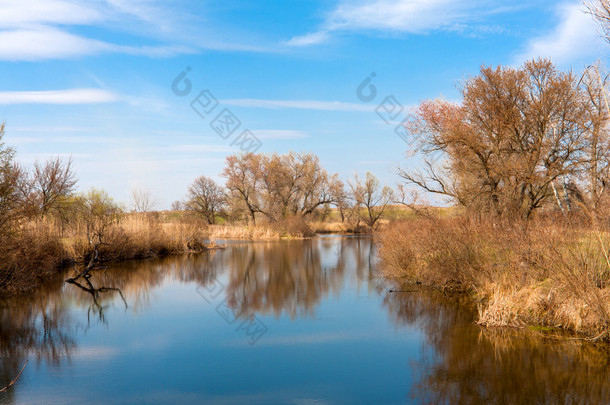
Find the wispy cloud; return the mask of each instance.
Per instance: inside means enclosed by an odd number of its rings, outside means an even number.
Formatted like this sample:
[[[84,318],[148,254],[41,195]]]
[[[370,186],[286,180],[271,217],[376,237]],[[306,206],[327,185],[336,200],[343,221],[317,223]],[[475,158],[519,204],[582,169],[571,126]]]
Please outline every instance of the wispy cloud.
[[[332,32],[347,31],[374,31],[408,33],[424,33],[431,30],[446,29],[464,31],[466,23],[476,20],[479,16],[509,11],[510,8],[495,6],[496,1],[466,0],[368,0],[352,1],[342,0],[335,9],[328,13],[325,20],[317,31],[294,37],[283,43],[288,46],[307,46],[322,43],[330,39]]]
[[[548,57],[558,64],[567,64],[581,60],[590,60],[597,56],[605,44],[596,31],[596,24],[592,17],[584,12],[579,2],[565,3],[558,6],[556,11],[559,21],[556,27],[550,33],[534,38],[527,43],[525,51],[517,56],[516,64],[528,59],[540,57]]]
[[[222,100],[223,104],[234,106],[254,108],[273,109],[297,109],[312,110],[335,111],[372,111],[373,107],[363,104],[333,101],[301,100],[269,100],[261,99],[245,98],[243,99],[232,99]]]
[[[224,41],[209,33],[201,31],[200,26],[188,20],[188,12],[179,9],[176,4],[168,5],[157,0],[94,0],[79,3],[71,0],[0,0],[0,60],[13,61],[36,61],[56,59],[66,59],[108,53],[122,53],[141,56],[158,57],[167,57],[179,54],[194,53],[206,49],[258,52],[266,52],[270,50],[262,47]],[[117,32],[130,33],[134,35],[131,44],[118,44],[104,39],[107,33]],[[97,35],[85,35],[76,32],[80,27],[95,27]]]
[[[472,1],[456,0],[376,0],[361,2],[342,2],[331,14],[328,23],[328,27],[333,30],[344,29],[367,29],[390,30],[417,33],[430,29],[435,29],[464,20],[472,10],[476,2]]]
[[[291,140],[308,138],[308,134],[302,131],[296,130],[252,130],[252,132],[256,137],[260,139],[271,140]]]
[[[320,31],[294,37],[289,40],[284,42],[285,45],[297,47],[313,45],[325,42],[330,38],[329,32],[325,30]]]
[[[112,49],[112,45],[103,42],[74,35],[63,30],[46,26],[38,26],[30,28],[0,31],[0,60],[15,61],[31,61],[51,59],[69,58],[77,56],[91,55]]]
[[[97,10],[88,6],[80,5],[74,2],[62,0],[0,0],[0,27],[6,28],[11,27],[18,27],[28,24],[88,24],[102,19],[103,15]]]
[[[117,101],[121,98],[114,93],[106,90],[98,89],[85,88],[81,89],[73,89],[49,91],[14,91],[0,92],[0,105],[21,104],[84,104],[105,103]]]

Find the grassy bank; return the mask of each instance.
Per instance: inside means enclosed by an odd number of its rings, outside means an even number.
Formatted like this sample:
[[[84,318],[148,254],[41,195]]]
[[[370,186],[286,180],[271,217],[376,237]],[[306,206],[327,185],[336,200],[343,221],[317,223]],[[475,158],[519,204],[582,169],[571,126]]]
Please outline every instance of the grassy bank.
[[[594,339],[610,339],[610,261],[608,257],[610,234],[592,229],[581,220],[579,226],[560,218],[539,219],[524,226],[465,217],[441,218],[431,216],[394,223],[378,235],[384,276],[400,284],[419,283],[435,289],[468,294],[478,306],[478,323],[487,326],[534,327],[556,328],[573,332]]]
[[[94,251],[85,226],[79,223],[68,226],[52,220],[44,219],[25,223],[11,233],[3,236],[0,246],[0,295],[4,296],[24,293],[36,287],[40,281],[56,273],[66,266],[82,267],[90,258]],[[99,260],[104,262],[148,258],[180,253],[205,250],[204,241],[207,236],[207,227],[195,220],[169,220],[158,214],[151,214],[122,214],[104,233],[102,243],[99,247]]]

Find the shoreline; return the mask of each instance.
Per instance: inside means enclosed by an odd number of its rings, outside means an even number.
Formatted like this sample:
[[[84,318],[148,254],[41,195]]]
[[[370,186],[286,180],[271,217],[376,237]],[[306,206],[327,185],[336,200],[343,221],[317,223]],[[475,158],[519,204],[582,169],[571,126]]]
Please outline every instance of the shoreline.
[[[450,218],[426,218],[398,223],[378,233],[382,277],[395,285],[397,289],[408,289],[415,284],[445,293],[463,295],[477,307],[476,323],[485,327],[531,328],[566,332],[580,339],[610,342],[610,272],[603,246],[608,246],[610,234],[597,231],[584,224],[576,225],[562,222],[552,218],[531,223],[526,227],[464,217]]]

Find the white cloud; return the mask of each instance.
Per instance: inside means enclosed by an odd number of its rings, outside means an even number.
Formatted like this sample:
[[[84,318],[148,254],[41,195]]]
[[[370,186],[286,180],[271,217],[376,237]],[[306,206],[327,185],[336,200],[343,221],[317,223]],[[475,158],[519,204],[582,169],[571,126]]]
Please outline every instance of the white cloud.
[[[55,0],[0,0],[0,26],[4,28],[11,27],[19,27],[28,24],[86,24],[101,20],[102,16],[98,11],[92,8],[83,6],[71,1]]]
[[[183,10],[177,10],[175,5],[168,5],[155,0],[93,0],[79,3],[75,0],[0,0],[0,60],[15,61],[34,61],[56,59],[67,59],[82,56],[96,55],[104,52],[121,53],[154,57],[166,57],[178,54],[193,53],[202,49],[234,50],[259,52],[268,50],[262,48],[210,39],[211,35],[205,35],[200,32],[200,27],[192,22]],[[129,32],[136,38],[145,38],[151,45],[133,44],[120,44],[108,42],[100,35],[111,32]],[[74,26],[99,27],[97,38],[75,33]]]
[[[352,2],[345,2],[339,5],[332,13],[328,24],[330,29],[373,29],[390,30],[415,33],[430,29],[434,29],[449,25],[465,18],[469,10],[473,6],[473,1],[455,0],[375,0],[356,3]]]
[[[49,91],[12,91],[0,92],[0,105],[21,104],[81,104],[104,103],[117,101],[120,99],[118,95],[107,90],[84,88],[82,89],[73,89]]]
[[[44,26],[40,26],[32,28],[14,30],[8,31],[0,31],[0,60],[5,60],[14,61],[21,60],[29,61],[45,59],[66,58],[83,55],[87,55],[96,54],[102,51],[112,49],[111,45],[98,41],[85,38],[70,34],[62,30]]]
[[[297,47],[314,45],[325,42],[329,39],[329,35],[328,31],[319,31],[299,36],[294,37],[289,40],[284,42],[284,45]]]
[[[559,16],[559,23],[551,33],[535,38],[529,41],[524,52],[517,56],[517,64],[525,60],[540,57],[548,57],[558,64],[567,64],[581,60],[589,62],[598,55],[605,42],[600,38],[596,30],[596,24],[592,17],[584,12],[580,3],[561,4],[556,11]]]
[[[233,106],[270,109],[298,109],[313,110],[336,111],[373,111],[373,107],[363,104],[334,101],[300,100],[270,100],[245,98],[243,99],[234,99],[222,100],[222,103]]]
[[[192,48],[181,46],[146,46],[138,47],[112,44],[71,34],[64,30],[46,26],[36,26],[23,29],[4,31],[0,31],[0,60],[17,61],[32,61],[69,58],[98,54],[104,52],[112,52],[155,57],[163,57],[194,52]]]
[[[308,136],[305,132],[297,130],[254,130],[250,131],[259,139],[282,140],[291,140],[308,138]]]
[[[335,9],[330,12],[318,31],[294,37],[283,43],[289,46],[306,46],[318,44],[326,41],[331,37],[330,33],[340,31],[375,31],[409,33],[424,33],[431,30],[443,29],[460,30],[465,31],[465,25],[480,16],[509,11],[511,8],[494,6],[495,1],[469,0],[368,0],[352,1],[342,0]]]

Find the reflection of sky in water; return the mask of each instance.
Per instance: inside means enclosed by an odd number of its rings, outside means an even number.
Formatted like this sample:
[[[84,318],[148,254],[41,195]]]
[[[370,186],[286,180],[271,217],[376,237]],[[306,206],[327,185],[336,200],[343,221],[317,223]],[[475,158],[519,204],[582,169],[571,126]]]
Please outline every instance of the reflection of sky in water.
[[[112,403],[208,403],[215,404],[256,403],[321,404],[398,403],[426,401],[454,402],[467,397],[473,403],[485,403],[489,396],[468,396],[460,390],[471,385],[502,398],[502,385],[497,382],[507,379],[526,386],[519,378],[520,361],[538,360],[537,368],[557,367],[557,353],[544,346],[524,345],[527,350],[544,352],[543,356],[524,356],[518,338],[507,340],[518,345],[501,350],[503,340],[483,332],[471,323],[471,312],[433,294],[386,294],[370,267],[370,238],[322,238],[311,241],[289,241],[233,245],[229,248],[197,256],[180,256],[157,261],[126,263],[91,279],[95,286],[120,286],[128,303],[127,310],[117,294],[101,294],[102,318],[92,305],[91,295],[59,282],[35,300],[15,301],[7,312],[27,326],[27,304],[34,314],[42,301],[55,308],[56,328],[71,338],[74,344],[54,350],[57,361],[41,359],[39,343],[28,346],[30,363],[11,394],[0,398],[0,403],[54,404],[75,403],[101,404]],[[244,332],[237,330],[242,318],[228,324],[215,309],[227,296],[248,315],[256,315],[268,329],[252,346]],[[17,368],[24,362],[18,339],[4,340],[3,354],[9,353]],[[589,372],[587,390],[603,389],[604,374]],[[218,281],[224,288],[221,294],[206,301],[200,293]],[[590,370],[594,370],[587,358],[562,349],[564,360],[568,353]],[[532,377],[544,389],[556,375]],[[1,374],[10,379],[11,367]],[[512,362],[514,372],[502,365]],[[579,385],[566,388],[578,391]],[[16,333],[5,328],[5,334]]]

